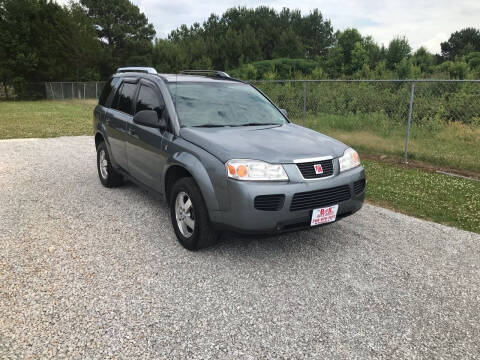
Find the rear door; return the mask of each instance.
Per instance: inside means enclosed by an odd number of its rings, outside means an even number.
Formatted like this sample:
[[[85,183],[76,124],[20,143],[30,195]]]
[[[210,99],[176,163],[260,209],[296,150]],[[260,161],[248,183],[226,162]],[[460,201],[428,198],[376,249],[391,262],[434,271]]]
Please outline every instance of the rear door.
[[[128,130],[127,152],[128,164],[128,171],[138,180],[157,191],[161,193],[161,187],[162,173],[164,165],[164,157],[162,154],[162,134],[159,128],[154,128],[141,125],[134,123],[133,119],[127,124]],[[162,111],[165,107],[163,98],[157,86],[152,82],[142,79],[139,85],[135,108],[135,113],[144,110],[155,110],[159,116],[166,116],[166,110]]]
[[[116,91],[120,82],[120,78],[116,77],[112,77],[107,82],[102,90],[99,98],[98,103],[94,111],[95,120],[99,123],[104,123],[107,110],[110,106]]]
[[[134,108],[134,100],[138,81],[134,79],[125,79],[119,87],[112,102],[112,107],[106,112],[106,131],[110,142],[111,154],[115,163],[126,171],[128,169],[127,162],[126,141],[127,143],[127,124],[132,120]]]

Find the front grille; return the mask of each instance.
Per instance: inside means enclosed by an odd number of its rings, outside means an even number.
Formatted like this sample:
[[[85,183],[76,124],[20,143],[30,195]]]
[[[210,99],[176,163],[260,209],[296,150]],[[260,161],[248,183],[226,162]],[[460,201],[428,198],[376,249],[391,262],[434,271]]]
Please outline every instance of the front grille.
[[[306,179],[316,179],[326,177],[333,175],[333,162],[332,158],[327,160],[317,161],[301,163],[296,164],[302,175]],[[322,174],[316,174],[314,165],[321,165],[323,172]]]
[[[356,195],[360,194],[364,191],[366,184],[366,183],[365,179],[360,179],[362,180],[355,181],[353,186],[354,188],[354,192]]]
[[[295,211],[300,210],[311,209],[333,205],[351,199],[350,187],[347,185],[337,187],[307,192],[297,193],[294,195],[290,206],[290,211]]]
[[[265,211],[277,211],[279,210],[283,207],[285,199],[285,195],[281,194],[276,194],[274,195],[262,195],[255,197],[254,201],[254,205],[255,209]]]

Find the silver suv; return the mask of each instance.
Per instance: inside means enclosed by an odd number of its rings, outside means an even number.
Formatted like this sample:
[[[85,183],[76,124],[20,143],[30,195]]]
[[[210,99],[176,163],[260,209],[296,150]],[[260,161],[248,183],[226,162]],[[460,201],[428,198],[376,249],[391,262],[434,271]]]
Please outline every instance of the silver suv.
[[[155,193],[163,195],[169,204],[173,228],[180,243],[187,249],[196,249],[213,244],[221,231],[232,231],[246,233],[275,233],[313,227],[329,223],[354,213],[362,207],[365,191],[365,175],[357,152],[340,142],[317,132],[291,123],[285,110],[279,109],[261,92],[253,86],[217,71],[188,71],[181,74],[158,74],[153,68],[120,68],[105,87],[94,111],[94,124],[98,171],[101,183],[107,187],[117,186],[126,178]]]

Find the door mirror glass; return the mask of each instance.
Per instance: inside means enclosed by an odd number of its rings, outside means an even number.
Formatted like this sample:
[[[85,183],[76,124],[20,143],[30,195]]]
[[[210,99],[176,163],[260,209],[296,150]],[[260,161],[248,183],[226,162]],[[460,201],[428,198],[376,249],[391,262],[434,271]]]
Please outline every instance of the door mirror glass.
[[[280,110],[284,116],[288,118],[288,114],[286,109],[280,109]]]
[[[143,110],[136,113],[133,119],[133,122],[137,124],[145,126],[158,128],[160,127],[160,123],[158,115],[156,111],[154,110]]]

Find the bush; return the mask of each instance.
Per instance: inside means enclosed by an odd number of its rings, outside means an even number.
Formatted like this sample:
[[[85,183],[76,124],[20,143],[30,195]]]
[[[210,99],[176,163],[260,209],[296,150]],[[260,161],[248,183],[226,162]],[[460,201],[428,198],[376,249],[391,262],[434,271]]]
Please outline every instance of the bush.
[[[306,110],[308,114],[332,114],[336,115],[375,114],[383,114],[385,120],[398,124],[403,124],[407,121],[410,95],[410,82],[310,82],[306,83]],[[412,117],[413,122],[433,130],[438,130],[445,124],[451,122],[459,122],[465,124],[475,124],[480,116],[480,84],[462,83],[416,83]],[[284,83],[256,83],[279,107],[287,109],[292,119],[301,119],[303,112],[303,82],[286,82]],[[266,77],[274,78],[276,73],[267,73]]]

